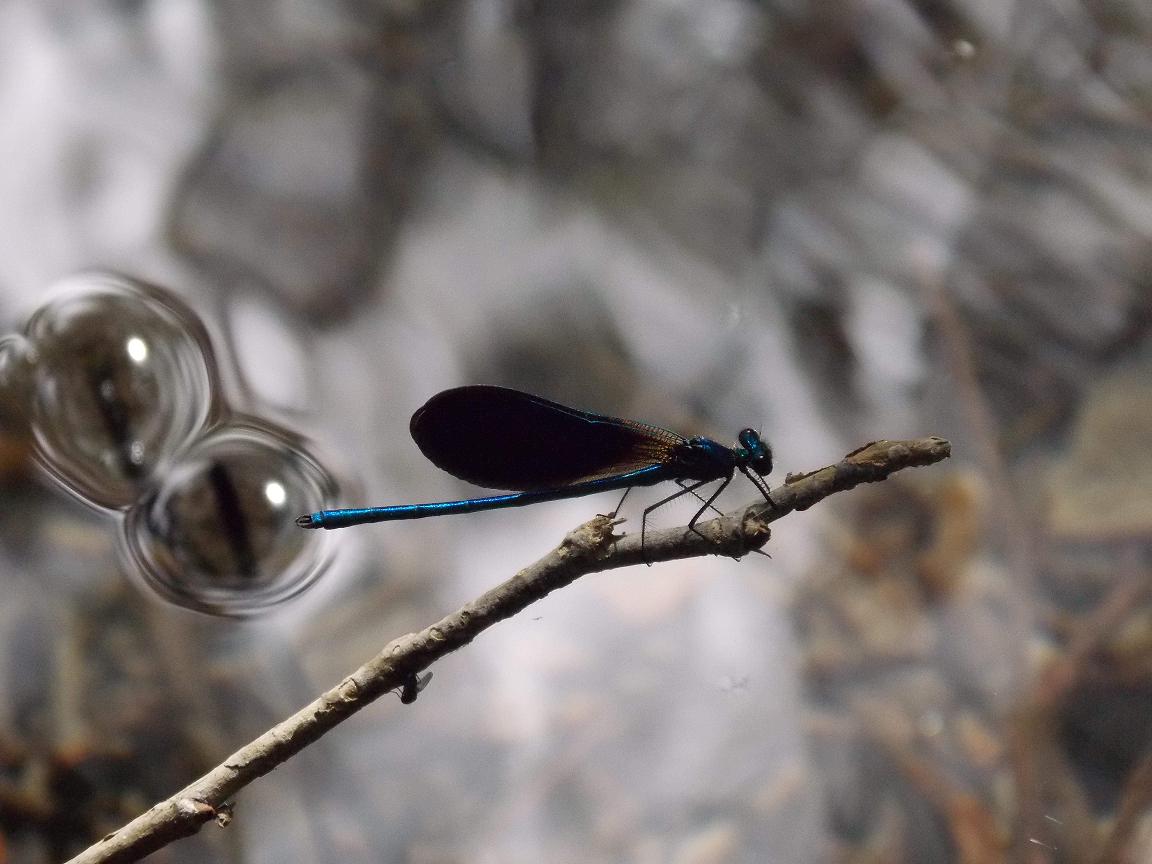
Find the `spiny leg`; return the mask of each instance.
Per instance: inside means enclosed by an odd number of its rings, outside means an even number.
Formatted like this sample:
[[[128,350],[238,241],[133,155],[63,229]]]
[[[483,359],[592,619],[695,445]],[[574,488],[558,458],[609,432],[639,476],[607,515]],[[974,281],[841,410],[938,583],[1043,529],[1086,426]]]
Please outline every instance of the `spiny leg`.
[[[747,466],[741,466],[740,469],[745,475],[762,494],[770,506],[775,506],[770,495],[770,488],[764,479],[747,468]],[[755,553],[771,558],[770,554],[760,549],[754,549]]]
[[[711,509],[718,515],[722,516],[724,514],[718,509],[710,504],[710,499],[707,501],[700,495],[694,491],[690,493],[700,501],[704,502],[706,507],[711,506]],[[687,492],[688,490],[688,485],[683,480],[677,479],[674,482]]]
[[[698,520],[726,488],[731,482],[733,475],[729,474],[712,494],[704,503],[688,523],[688,530],[705,540],[709,539],[695,527]]]
[[[642,559],[646,565],[651,566],[651,562],[647,560],[645,550],[646,523],[649,515],[652,511],[686,494],[692,493],[700,487],[711,481],[711,479],[707,479],[696,482],[690,486],[684,487],[678,492],[664,498],[644,510],[642,516],[641,539],[641,545]]]
[[[757,489],[765,498],[769,504],[773,504],[770,494],[770,488],[767,483],[763,478],[752,471],[746,466],[742,465],[740,468],[741,472],[750,480]]]
[[[630,492],[633,487],[630,486],[625,489],[624,493],[616,506],[609,515],[611,519],[616,519],[619,512]]]

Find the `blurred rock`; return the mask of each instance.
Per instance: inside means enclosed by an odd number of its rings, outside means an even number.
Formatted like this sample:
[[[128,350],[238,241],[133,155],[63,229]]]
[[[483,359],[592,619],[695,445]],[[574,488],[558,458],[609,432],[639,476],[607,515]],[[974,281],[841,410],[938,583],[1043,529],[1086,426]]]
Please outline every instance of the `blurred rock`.
[[[1148,370],[1123,370],[1100,380],[1091,387],[1081,408],[1073,431],[1070,451],[1051,470],[1048,492],[1047,530],[1058,539],[1103,541],[1152,537],[1152,486],[1146,480],[1152,473],[1152,385]]]

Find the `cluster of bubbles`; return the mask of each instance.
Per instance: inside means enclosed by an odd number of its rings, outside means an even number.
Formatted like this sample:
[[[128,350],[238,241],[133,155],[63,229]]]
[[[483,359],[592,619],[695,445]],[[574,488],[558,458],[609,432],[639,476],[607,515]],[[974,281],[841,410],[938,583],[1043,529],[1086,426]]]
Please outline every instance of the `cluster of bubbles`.
[[[133,570],[166,599],[188,608],[221,615],[251,615],[301,593],[322,573],[328,560],[322,532],[301,531],[293,522],[299,514],[324,508],[333,498],[336,485],[294,434],[273,424],[232,410],[223,398],[210,339],[199,317],[170,293],[135,280],[108,274],[87,274],[58,285],[54,298],[32,315],[22,333],[0,338],[0,402],[31,437],[35,461],[70,492],[92,505],[120,513],[121,546]]]

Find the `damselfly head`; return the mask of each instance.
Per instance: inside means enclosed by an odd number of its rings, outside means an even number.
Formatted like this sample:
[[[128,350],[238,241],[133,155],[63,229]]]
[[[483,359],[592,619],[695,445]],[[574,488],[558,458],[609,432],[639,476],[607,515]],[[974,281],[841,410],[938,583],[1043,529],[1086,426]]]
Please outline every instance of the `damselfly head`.
[[[738,436],[739,443],[743,449],[746,462],[758,475],[765,476],[771,473],[773,466],[772,452],[770,446],[763,440],[758,432],[751,428],[742,429]]]

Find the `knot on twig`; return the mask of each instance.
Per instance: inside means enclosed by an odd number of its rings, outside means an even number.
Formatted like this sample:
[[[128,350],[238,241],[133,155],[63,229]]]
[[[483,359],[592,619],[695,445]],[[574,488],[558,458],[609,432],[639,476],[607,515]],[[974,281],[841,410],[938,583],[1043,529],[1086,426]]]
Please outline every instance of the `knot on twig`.
[[[771,536],[771,528],[761,508],[755,507],[749,507],[743,513],[741,519],[741,533],[745,552],[756,552],[766,545]]]
[[[567,534],[561,544],[558,551],[563,558],[584,557],[595,559],[603,556],[617,538],[612,529],[622,522],[613,515],[598,514],[592,519]]]
[[[336,689],[339,695],[339,699],[346,703],[353,703],[360,699],[361,693],[360,683],[353,676],[349,676],[342,681]]]
[[[181,819],[196,823],[209,822],[217,816],[217,810],[209,803],[200,799],[188,797],[182,797],[173,802],[175,811]]]
[[[772,533],[762,505],[754,504],[744,509],[698,525],[693,532],[703,545],[702,552],[737,559],[751,553],[758,552],[768,541]]]

